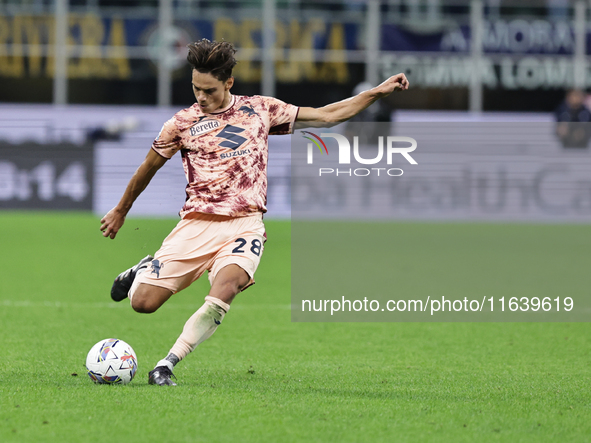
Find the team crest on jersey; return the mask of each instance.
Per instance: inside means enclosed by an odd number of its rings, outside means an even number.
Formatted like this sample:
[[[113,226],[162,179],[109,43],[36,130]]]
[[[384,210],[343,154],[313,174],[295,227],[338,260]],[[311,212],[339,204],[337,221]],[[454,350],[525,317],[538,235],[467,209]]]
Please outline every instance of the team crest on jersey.
[[[215,120],[202,120],[190,128],[190,136],[196,136],[201,135],[212,131],[220,127],[221,125],[219,121]]]
[[[250,117],[251,117],[259,114],[250,106],[246,106],[246,105],[239,108],[239,111],[243,111],[245,113]]]

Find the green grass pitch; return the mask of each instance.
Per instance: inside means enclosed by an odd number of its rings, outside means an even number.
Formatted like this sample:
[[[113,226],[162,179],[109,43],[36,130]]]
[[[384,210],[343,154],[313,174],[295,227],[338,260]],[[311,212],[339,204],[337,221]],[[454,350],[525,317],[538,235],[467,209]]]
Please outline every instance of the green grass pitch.
[[[0,221],[0,442],[76,442],[85,441],[158,442],[397,441],[473,442],[478,441],[532,442],[591,441],[591,326],[587,323],[291,323],[290,318],[290,223],[267,221],[268,241],[255,286],[238,297],[218,331],[175,369],[179,386],[171,389],[147,385],[147,371],[168,351],[188,317],[201,305],[208,288],[206,278],[174,297],[155,314],[143,315],[133,312],[127,303],[110,303],[109,292],[113,276],[156,249],[177,221],[129,219],[115,241],[100,237],[98,218],[87,214],[1,212]],[[139,360],[139,373],[128,386],[92,385],[84,367],[85,355],[95,342],[108,337],[118,337],[133,345]],[[588,268],[588,256],[580,254],[581,244],[589,245],[588,226],[544,226],[546,240],[572,241],[572,248],[563,247],[561,254],[573,249],[572,265]],[[404,224],[406,233],[451,244],[465,226],[450,224]],[[493,236],[513,235],[518,250],[521,225],[470,225],[470,235]],[[401,243],[399,251],[411,257],[422,245]],[[541,277],[552,272],[552,262],[536,261]],[[512,260],[510,252],[499,253],[498,260]]]

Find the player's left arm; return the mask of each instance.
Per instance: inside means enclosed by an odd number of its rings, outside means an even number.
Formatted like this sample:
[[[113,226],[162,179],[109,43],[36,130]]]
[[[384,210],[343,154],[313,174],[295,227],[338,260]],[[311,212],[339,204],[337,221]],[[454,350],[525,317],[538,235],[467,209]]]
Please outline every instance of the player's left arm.
[[[389,78],[379,85],[350,98],[318,108],[304,107],[300,107],[296,120],[295,129],[314,126],[320,127],[343,122],[351,118],[367,108],[377,100],[386,97],[395,91],[403,91],[409,88],[409,84],[408,80],[404,74],[400,73]]]

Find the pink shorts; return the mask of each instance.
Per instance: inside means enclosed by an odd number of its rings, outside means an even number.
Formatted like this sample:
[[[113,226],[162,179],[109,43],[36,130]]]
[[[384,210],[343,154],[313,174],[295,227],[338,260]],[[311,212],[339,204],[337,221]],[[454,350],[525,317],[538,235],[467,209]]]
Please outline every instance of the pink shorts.
[[[182,219],[164,241],[161,247],[156,253],[150,267],[136,278],[134,286],[143,283],[166,288],[175,293],[187,287],[200,277],[205,271],[209,271],[209,280],[212,285],[218,272],[227,265],[236,264],[245,270],[250,277],[250,281],[243,290],[254,283],[254,276],[264,249],[265,231],[261,213],[243,217],[232,217],[199,213],[192,213]]]

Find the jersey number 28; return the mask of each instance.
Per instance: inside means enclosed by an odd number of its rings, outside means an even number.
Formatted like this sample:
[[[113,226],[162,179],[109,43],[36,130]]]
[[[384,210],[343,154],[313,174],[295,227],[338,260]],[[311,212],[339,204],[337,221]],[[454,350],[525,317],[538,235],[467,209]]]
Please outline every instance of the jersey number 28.
[[[259,239],[255,239],[251,241],[250,247],[250,251],[257,256],[261,256],[260,255],[262,244]],[[239,238],[234,241],[239,244],[232,251],[232,253],[245,253],[245,249],[241,249],[248,243],[244,238]]]

